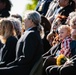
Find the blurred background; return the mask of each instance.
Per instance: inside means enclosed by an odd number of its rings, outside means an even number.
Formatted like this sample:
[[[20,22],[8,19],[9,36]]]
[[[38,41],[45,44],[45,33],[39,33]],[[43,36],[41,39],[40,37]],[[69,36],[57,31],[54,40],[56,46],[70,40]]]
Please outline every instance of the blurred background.
[[[10,13],[12,14],[16,14],[16,13],[21,15],[22,17],[26,11],[29,10],[34,10],[37,4],[38,0],[11,0],[13,6],[12,7]]]

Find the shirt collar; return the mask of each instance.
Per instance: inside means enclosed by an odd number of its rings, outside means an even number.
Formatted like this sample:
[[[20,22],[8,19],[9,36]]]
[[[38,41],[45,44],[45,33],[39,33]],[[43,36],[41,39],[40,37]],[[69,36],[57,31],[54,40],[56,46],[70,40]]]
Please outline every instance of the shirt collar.
[[[28,31],[32,29],[33,28],[29,28],[25,31]]]

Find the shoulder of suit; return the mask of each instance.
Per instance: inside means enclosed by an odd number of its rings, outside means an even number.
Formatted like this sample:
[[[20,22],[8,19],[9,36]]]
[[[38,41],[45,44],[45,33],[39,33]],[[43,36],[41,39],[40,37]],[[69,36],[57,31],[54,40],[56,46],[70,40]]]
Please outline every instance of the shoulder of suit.
[[[32,30],[30,31],[25,31],[24,33],[19,40],[20,41],[24,41],[29,34],[35,32]]]

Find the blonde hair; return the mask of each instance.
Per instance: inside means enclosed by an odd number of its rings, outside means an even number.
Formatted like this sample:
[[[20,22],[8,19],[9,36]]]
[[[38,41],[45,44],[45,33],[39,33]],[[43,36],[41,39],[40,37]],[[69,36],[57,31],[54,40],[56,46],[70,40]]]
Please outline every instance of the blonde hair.
[[[63,29],[66,29],[69,34],[71,33],[71,29],[70,26],[66,25],[62,25],[58,28],[58,32]]]
[[[4,18],[0,20],[0,35],[4,37],[3,38],[7,39],[8,37],[14,35],[14,29],[13,25],[10,20],[8,20],[5,18]]]

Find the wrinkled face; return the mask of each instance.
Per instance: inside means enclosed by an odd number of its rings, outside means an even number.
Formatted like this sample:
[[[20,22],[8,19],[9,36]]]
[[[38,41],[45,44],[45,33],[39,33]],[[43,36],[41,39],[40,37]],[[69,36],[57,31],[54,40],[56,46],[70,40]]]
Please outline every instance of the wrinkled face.
[[[25,30],[31,27],[32,21],[32,20],[27,18],[26,16],[24,19],[24,22]]]
[[[70,28],[75,29],[76,29],[76,19],[70,20],[70,21],[69,25],[70,23]]]
[[[76,40],[76,29],[72,29],[71,32],[71,38],[74,40]]]
[[[68,35],[68,31],[65,29],[63,28],[58,31],[59,35],[59,39],[61,40],[65,39]]]

